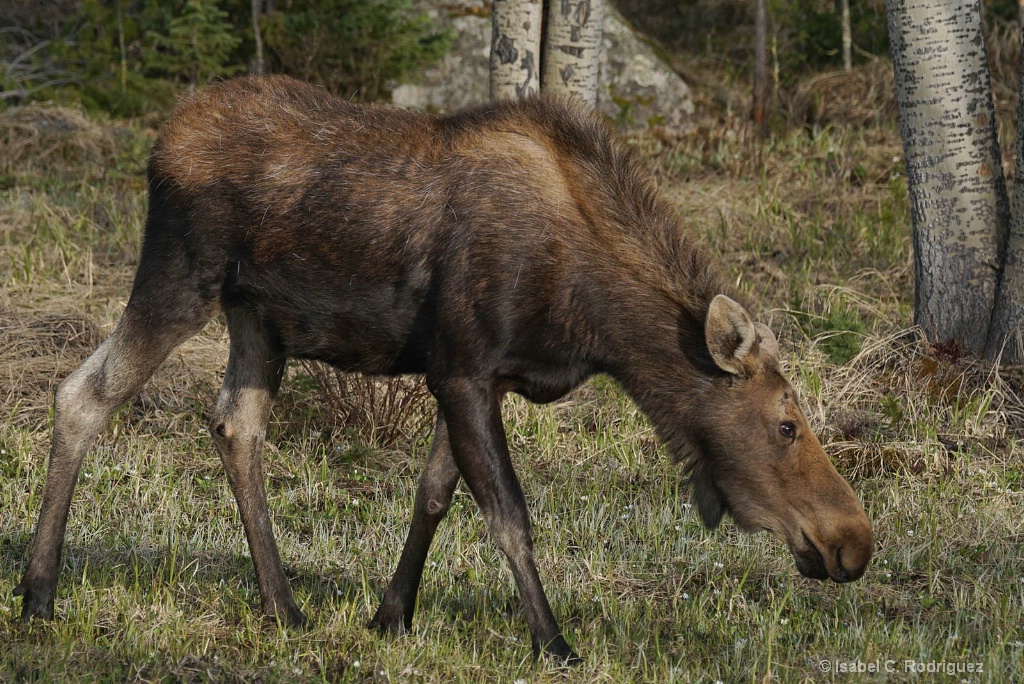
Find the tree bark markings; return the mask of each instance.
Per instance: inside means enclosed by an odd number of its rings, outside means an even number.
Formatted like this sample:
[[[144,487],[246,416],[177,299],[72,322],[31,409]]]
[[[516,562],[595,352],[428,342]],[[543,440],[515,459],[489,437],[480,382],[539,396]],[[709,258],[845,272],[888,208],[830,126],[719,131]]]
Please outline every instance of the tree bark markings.
[[[543,72],[543,86],[546,91],[577,96],[592,107],[596,105],[599,68],[599,59],[602,42],[604,15],[604,0],[549,0]]]
[[[543,6],[542,0],[494,0],[492,11],[492,35],[490,59],[490,92],[492,100],[517,98],[536,94],[540,89],[540,77],[539,68]]]
[[[1006,242],[997,227],[1009,225],[1009,210],[996,131],[987,60],[977,0],[887,0],[887,13],[914,230],[915,280],[915,321],[934,342],[960,341],[966,350],[981,356],[985,351]]]

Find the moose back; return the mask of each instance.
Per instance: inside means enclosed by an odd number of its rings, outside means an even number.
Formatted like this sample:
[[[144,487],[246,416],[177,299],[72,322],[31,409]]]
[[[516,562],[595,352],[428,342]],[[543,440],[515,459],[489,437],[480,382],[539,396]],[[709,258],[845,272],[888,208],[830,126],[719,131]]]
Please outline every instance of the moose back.
[[[223,310],[230,335],[230,357],[210,428],[237,501],[267,614],[291,625],[306,621],[293,599],[272,533],[262,479],[261,454],[269,413],[289,357],[324,360],[343,370],[382,374],[422,373],[439,409],[433,445],[418,487],[408,540],[371,625],[393,633],[410,628],[426,552],[460,478],[466,481],[517,581],[535,652],[575,661],[549,606],[534,561],[527,505],[509,455],[501,414],[502,396],[512,391],[538,403],[558,399],[596,372],[614,376],[647,414],[673,457],[689,468],[693,500],[709,528],[728,512],[745,531],[767,529],[786,541],[803,575],[843,582],[861,577],[872,553],[872,528],[854,492],[835,470],[801,413],[794,390],[780,372],[777,343],[769,328],[752,321],[719,267],[661,198],[641,166],[594,115],[570,103],[540,99],[487,105],[445,117],[350,104],[313,87],[285,77],[248,77],[209,86],[180,106],[164,125],[149,162],[149,210],[138,271],[127,307],[112,334],[56,391],[52,449],[39,520],[18,594],[23,596],[22,618],[52,617],[60,557],[76,476],[89,446],[117,407],[134,396],[171,351]]]

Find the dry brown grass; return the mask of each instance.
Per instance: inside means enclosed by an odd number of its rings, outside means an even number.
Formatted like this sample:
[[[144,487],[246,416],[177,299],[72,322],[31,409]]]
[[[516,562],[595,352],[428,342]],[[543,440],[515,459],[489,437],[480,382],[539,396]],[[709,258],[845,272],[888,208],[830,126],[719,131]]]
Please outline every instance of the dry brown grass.
[[[0,388],[0,404],[8,408],[5,419],[17,425],[37,422],[41,417],[45,417],[53,387],[61,379],[73,370],[103,339],[100,329],[92,320],[75,313],[56,313],[6,309],[0,311]]]
[[[5,166],[17,168],[22,175],[27,171],[66,173],[70,166],[101,173],[105,166],[123,153],[126,131],[120,127],[95,121],[77,109],[48,105],[28,105],[4,109],[0,121],[0,158]]]
[[[854,66],[850,71],[838,70],[819,73],[800,81],[788,96],[784,96],[782,105],[791,119],[795,122],[818,126],[831,125],[864,127],[894,121],[897,114],[892,63],[887,59],[874,58],[866,63]]]

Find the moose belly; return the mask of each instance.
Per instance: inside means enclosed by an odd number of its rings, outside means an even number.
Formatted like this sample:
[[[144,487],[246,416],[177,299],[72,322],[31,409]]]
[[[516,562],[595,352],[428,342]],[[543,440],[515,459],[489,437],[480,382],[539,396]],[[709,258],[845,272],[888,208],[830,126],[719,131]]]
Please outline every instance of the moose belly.
[[[342,370],[384,374],[421,373],[425,371],[433,317],[426,303],[426,288],[418,287],[407,279],[399,282],[373,283],[335,273],[314,273],[255,273],[251,278],[237,278],[225,292],[225,305],[237,303],[256,311],[275,334],[287,356],[324,361]],[[287,283],[287,287],[278,287],[276,283]]]

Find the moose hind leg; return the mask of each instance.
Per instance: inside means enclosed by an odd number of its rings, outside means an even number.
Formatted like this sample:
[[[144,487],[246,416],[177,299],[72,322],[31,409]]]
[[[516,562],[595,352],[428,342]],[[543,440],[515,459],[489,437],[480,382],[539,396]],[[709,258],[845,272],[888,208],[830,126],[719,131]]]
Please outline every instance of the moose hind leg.
[[[236,499],[255,569],[266,614],[289,626],[303,626],[307,619],[296,605],[287,581],[273,534],[264,487],[261,457],[266,428],[274,398],[279,388],[286,360],[258,316],[241,308],[227,310],[227,317],[231,346],[224,382],[210,425],[210,430],[225,468],[229,483]]]
[[[207,317],[198,315],[186,325],[156,325],[138,306],[130,305],[111,335],[82,365],[61,383],[55,394],[53,438],[41,508],[34,538],[28,554],[26,572],[13,594],[23,596],[22,621],[37,617],[49,619],[53,617],[55,590],[70,505],[79,471],[85,456],[99,431],[104,428],[113,412],[137,393],[171,351],[179,344],[196,333],[207,321]]]
[[[426,558],[438,525],[447,513],[453,493],[460,476],[452,456],[445,422],[442,414],[439,410],[432,446],[427,465],[419,480],[411,526],[396,570],[370,626],[382,632],[397,634],[411,629],[417,595]]]

